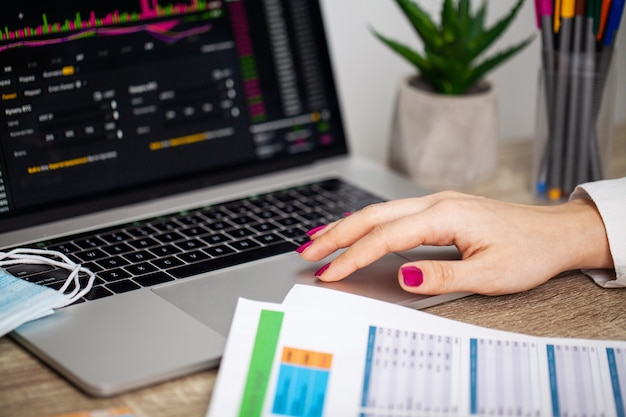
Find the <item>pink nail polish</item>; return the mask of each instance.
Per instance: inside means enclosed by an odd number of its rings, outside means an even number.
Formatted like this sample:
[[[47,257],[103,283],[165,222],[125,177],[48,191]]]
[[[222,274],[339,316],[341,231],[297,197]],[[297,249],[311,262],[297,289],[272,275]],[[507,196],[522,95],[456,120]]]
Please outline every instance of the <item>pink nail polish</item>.
[[[344,212],[343,215],[345,217],[347,217],[353,214],[353,212]]]
[[[301,254],[314,242],[312,241],[308,241],[306,242],[296,249],[296,252],[300,254]]]
[[[321,225],[312,229],[305,233],[309,236],[311,236],[322,230],[327,226],[325,225]]]
[[[330,265],[330,263],[328,263],[323,266],[315,273],[315,277],[319,278],[327,270]]]
[[[422,270],[416,267],[410,266],[408,267],[403,267],[400,271],[402,275],[404,284],[410,287],[417,287],[423,284],[424,279]]]

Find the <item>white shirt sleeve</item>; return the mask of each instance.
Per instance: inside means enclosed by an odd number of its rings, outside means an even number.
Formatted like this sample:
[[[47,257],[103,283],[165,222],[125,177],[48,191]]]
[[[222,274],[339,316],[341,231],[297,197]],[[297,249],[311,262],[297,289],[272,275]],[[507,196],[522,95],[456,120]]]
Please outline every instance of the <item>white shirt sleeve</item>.
[[[582,271],[588,275],[599,285],[606,288],[613,288],[626,287],[626,177],[618,179],[598,181],[579,185],[569,199],[586,198],[593,200],[603,220],[615,269],[611,270],[598,269]]]

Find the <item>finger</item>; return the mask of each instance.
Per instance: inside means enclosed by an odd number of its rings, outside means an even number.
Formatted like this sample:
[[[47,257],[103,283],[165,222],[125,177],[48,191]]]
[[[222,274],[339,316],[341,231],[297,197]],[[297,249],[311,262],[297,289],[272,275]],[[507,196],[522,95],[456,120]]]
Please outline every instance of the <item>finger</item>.
[[[466,280],[459,279],[459,275],[469,277],[466,265],[467,261],[459,261],[455,262],[449,261],[421,261],[403,265],[398,272],[400,284],[405,291],[418,294],[433,295],[450,293],[455,292],[471,292],[471,285],[467,285],[470,278]]]
[[[480,254],[463,260],[447,261],[422,261],[405,264],[399,270],[398,276],[400,284],[404,290],[412,293],[430,295],[444,294],[456,292],[464,292],[477,293],[485,295],[498,295],[515,293],[528,290],[546,281],[554,275],[547,271],[536,270],[533,275],[524,274],[521,268],[508,266],[501,267],[493,266],[495,262],[488,262],[486,254]]]
[[[364,267],[374,262],[390,252],[402,252],[426,244],[432,245],[447,246],[455,241],[454,230],[441,222],[433,221],[439,214],[430,210],[397,219],[389,223],[376,226],[364,236],[356,241],[341,254],[334,259],[331,263],[316,274],[318,278],[324,281],[337,281],[342,279],[359,269]],[[315,246],[317,242],[310,245]]]
[[[379,226],[410,215],[421,212],[430,207],[442,197],[439,192],[439,196],[435,195],[421,198],[404,199],[370,205],[344,219],[332,223],[322,228],[318,227],[310,231],[309,235],[316,243],[312,245],[308,243],[298,248],[298,252],[306,259],[312,261],[319,261],[339,249],[345,248],[353,244]]]

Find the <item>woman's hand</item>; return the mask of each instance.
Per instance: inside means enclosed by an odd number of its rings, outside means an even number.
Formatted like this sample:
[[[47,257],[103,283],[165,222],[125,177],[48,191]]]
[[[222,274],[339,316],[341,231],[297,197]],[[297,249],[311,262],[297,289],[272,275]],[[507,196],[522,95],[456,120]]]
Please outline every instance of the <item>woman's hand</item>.
[[[514,204],[452,192],[443,192],[424,197],[398,200],[369,206],[345,218],[310,232],[311,240],[297,249],[305,260],[320,261],[340,248],[348,248],[315,274],[322,281],[337,281],[391,252],[400,252],[424,245],[444,246],[455,245],[461,254],[461,260],[408,262],[401,267],[398,273],[399,283],[406,291],[423,294],[437,294],[461,291],[492,295],[512,293],[530,289],[565,271],[582,268],[611,268],[613,264],[603,223],[592,201],[581,199],[554,206],[535,206]]]

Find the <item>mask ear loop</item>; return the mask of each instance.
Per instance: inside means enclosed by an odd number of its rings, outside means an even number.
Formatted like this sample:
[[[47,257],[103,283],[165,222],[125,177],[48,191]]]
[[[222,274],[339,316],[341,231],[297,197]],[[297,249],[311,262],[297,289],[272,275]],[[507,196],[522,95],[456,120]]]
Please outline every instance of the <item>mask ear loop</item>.
[[[54,308],[63,307],[73,303],[84,296],[92,289],[95,278],[95,274],[86,268],[72,261],[64,254],[56,251],[36,249],[18,248],[7,252],[0,252],[0,266],[6,266],[22,264],[42,264],[49,265],[65,269],[71,272],[63,285],[58,291],[67,297],[67,301]],[[89,277],[84,288],[81,288],[80,277],[81,272]],[[66,294],[66,292],[72,283],[73,284],[72,291]],[[52,257],[60,258],[61,261],[51,258]]]

